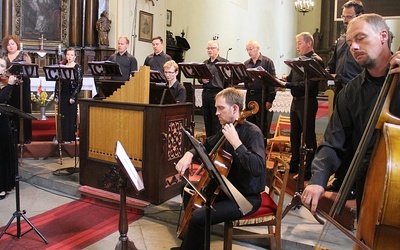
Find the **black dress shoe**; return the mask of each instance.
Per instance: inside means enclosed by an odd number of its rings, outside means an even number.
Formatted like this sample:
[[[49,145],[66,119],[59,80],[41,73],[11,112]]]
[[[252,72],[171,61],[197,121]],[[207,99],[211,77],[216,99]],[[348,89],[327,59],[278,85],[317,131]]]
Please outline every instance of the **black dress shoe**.
[[[2,194],[0,196],[0,200],[2,200],[6,198],[7,194],[7,192],[3,192],[5,193],[1,192]]]

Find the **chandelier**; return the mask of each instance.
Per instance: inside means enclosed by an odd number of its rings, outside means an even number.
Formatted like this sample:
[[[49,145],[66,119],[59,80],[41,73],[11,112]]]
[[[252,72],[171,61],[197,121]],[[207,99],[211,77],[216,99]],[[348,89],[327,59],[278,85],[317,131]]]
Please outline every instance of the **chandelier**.
[[[308,12],[312,11],[314,7],[314,1],[312,0],[296,0],[294,4],[295,4],[295,9],[299,12],[303,13],[303,15]]]

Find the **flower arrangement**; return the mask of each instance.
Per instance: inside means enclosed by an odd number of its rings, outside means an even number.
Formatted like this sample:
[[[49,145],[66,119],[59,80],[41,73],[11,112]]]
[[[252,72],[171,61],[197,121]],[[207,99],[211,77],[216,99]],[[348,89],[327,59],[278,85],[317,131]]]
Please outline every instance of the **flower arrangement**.
[[[50,102],[54,100],[54,93],[49,97],[47,92],[46,91],[42,89],[42,87],[41,83],[40,83],[37,89],[37,91],[36,95],[32,93],[31,94],[31,100],[34,104],[35,103],[40,106],[47,106]]]

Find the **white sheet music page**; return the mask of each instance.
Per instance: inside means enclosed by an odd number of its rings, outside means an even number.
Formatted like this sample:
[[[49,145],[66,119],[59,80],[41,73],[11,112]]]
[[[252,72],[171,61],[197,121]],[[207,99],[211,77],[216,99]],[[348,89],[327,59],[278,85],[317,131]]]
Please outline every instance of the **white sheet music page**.
[[[133,185],[134,185],[137,191],[140,191],[144,189],[144,185],[142,180],[138,174],[134,166],[130,160],[120,141],[117,141],[116,146],[115,155],[122,165],[128,175],[128,177]]]

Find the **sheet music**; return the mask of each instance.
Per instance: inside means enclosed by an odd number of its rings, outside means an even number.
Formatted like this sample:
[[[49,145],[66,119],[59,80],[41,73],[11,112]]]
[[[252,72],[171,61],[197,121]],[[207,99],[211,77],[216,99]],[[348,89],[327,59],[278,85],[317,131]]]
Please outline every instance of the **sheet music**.
[[[138,191],[140,191],[144,189],[144,185],[142,180],[138,174],[134,166],[130,160],[120,141],[117,141],[116,145],[115,156],[116,158],[120,163],[124,169],[129,179],[136,189]]]

